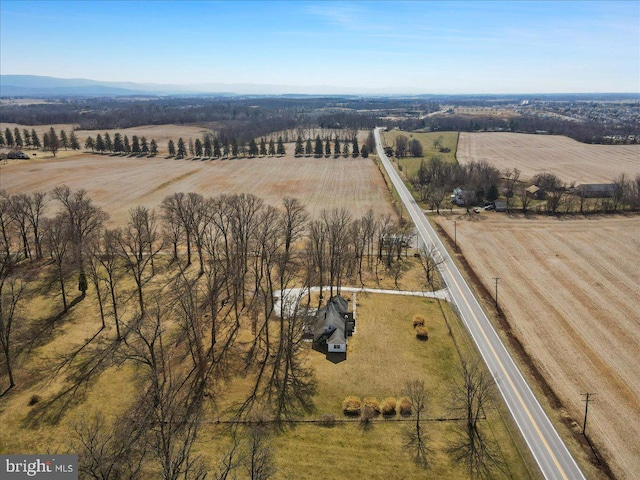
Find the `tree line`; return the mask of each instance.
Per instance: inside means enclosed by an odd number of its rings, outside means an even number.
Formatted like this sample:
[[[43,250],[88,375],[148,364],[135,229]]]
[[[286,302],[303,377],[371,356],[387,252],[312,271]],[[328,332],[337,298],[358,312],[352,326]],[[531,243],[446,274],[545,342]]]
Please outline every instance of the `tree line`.
[[[63,128],[58,135],[53,127],[43,134],[42,143],[37,133],[33,128],[30,132],[27,128],[23,128],[21,133],[19,128],[14,128],[13,132],[7,126],[4,133],[0,132],[0,147],[4,146],[17,149],[32,148],[37,149],[41,148],[45,151],[50,151],[55,155],[60,148],[76,150],[80,150],[80,145],[74,131],[70,132],[69,137]]]

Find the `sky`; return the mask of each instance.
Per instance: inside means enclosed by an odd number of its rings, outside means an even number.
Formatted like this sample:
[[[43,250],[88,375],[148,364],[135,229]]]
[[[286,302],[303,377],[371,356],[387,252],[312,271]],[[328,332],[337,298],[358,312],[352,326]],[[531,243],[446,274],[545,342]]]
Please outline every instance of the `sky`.
[[[0,0],[0,73],[5,74],[25,74],[99,80],[188,85],[211,83],[297,86],[312,94],[331,86],[348,93],[358,92],[446,94],[640,92],[640,1],[440,1],[168,1],[29,1]]]

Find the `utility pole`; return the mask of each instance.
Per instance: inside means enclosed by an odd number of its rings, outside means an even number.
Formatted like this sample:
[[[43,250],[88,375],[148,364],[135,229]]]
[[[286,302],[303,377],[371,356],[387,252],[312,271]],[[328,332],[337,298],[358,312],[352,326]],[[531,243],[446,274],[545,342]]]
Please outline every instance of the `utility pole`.
[[[588,411],[588,407],[590,399],[591,396],[596,395],[596,393],[591,393],[587,392],[580,395],[587,397],[581,401],[585,401],[585,410],[584,419],[583,423],[582,434],[585,435],[587,420]]]
[[[500,279],[500,277],[493,277],[493,280],[495,280],[495,307],[498,308],[498,282]]]
[[[456,253],[458,252],[457,243],[457,221],[454,221],[454,245]]]

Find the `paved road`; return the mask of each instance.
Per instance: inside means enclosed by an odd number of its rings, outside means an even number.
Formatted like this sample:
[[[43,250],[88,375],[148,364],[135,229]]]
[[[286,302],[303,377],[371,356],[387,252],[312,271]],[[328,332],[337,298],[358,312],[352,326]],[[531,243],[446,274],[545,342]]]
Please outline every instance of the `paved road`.
[[[392,181],[416,226],[419,237],[426,245],[435,245],[444,261],[440,269],[441,273],[450,293],[452,300],[478,348],[522,434],[546,479],[580,480],[585,478],[583,474],[545,413],[491,324],[468,285],[460,273],[449,254],[386,156],[381,143],[379,129],[375,129],[375,134],[378,154]]]

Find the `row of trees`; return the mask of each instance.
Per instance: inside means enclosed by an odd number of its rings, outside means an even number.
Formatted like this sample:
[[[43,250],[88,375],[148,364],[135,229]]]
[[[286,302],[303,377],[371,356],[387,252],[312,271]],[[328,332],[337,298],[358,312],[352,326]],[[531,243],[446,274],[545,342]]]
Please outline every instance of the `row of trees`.
[[[158,147],[154,138],[149,143],[144,136],[140,137],[133,135],[130,142],[127,135],[122,136],[119,132],[114,133],[113,141],[109,132],[105,132],[104,136],[97,134],[95,140],[92,136],[88,136],[85,142],[85,148],[91,151],[119,153],[149,154],[154,155],[158,153]]]
[[[342,145],[339,137],[321,139],[320,135],[317,135],[313,144],[311,138],[307,138],[305,143],[299,134],[296,141],[294,154],[297,156],[305,155],[309,156],[313,155],[317,157],[328,156],[332,154],[336,157],[342,155],[346,157],[351,154],[354,158],[360,155],[366,159],[369,154],[369,149],[366,143],[360,148],[358,142],[357,136],[353,136],[351,140],[342,142]]]
[[[18,149],[25,148],[42,148],[46,151],[50,151],[55,155],[60,148],[78,150],[80,149],[80,145],[74,131],[68,136],[63,128],[58,135],[53,127],[43,134],[42,144],[35,129],[30,130],[23,128],[22,134],[17,126],[12,133],[11,129],[7,127],[3,135],[0,131],[0,146],[5,146]]]

